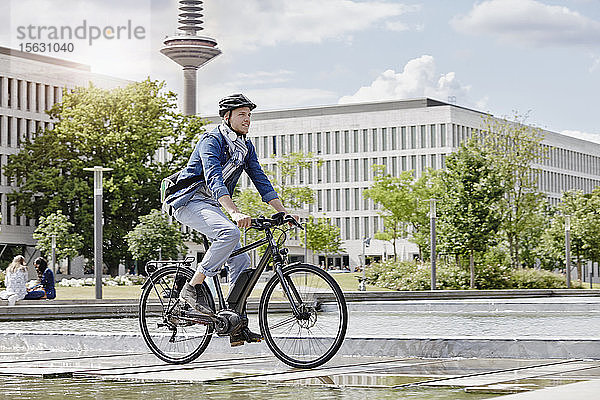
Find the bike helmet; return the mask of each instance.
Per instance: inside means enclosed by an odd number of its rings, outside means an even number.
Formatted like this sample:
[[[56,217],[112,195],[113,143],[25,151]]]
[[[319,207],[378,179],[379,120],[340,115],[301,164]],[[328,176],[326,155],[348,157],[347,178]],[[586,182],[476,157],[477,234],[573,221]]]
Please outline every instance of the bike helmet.
[[[221,118],[228,112],[241,107],[249,107],[251,111],[256,108],[256,104],[252,103],[247,97],[242,94],[234,94],[224,98],[219,101],[219,114]]]

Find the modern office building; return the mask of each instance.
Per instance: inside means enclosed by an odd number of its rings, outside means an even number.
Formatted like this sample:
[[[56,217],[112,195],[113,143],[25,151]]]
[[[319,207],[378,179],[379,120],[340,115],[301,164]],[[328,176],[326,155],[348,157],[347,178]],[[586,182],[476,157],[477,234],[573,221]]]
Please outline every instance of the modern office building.
[[[401,171],[414,170],[418,176],[427,168],[444,168],[446,157],[462,143],[482,128],[484,113],[455,105],[427,98],[411,100],[315,107],[274,111],[254,112],[249,135],[256,146],[260,161],[266,169],[272,169],[279,156],[291,152],[312,152],[324,162],[320,169],[315,166],[297,175],[294,184],[311,187],[316,193],[316,203],[307,207],[308,212],[316,217],[328,217],[339,227],[347,253],[332,258],[337,267],[361,265],[364,238],[374,237],[375,232],[383,230],[383,222],[373,202],[363,196],[363,191],[373,183],[373,164],[385,165],[389,174],[398,175]],[[589,192],[600,183],[600,144],[590,142],[543,130],[544,136],[543,144],[548,150],[548,158],[533,166],[539,173],[539,189],[547,195],[550,202],[556,204],[564,190],[577,189]],[[374,239],[365,251],[368,258],[375,259],[393,254],[392,244]],[[416,245],[402,240],[397,247],[398,253],[403,259],[411,259],[417,252]],[[302,258],[303,250],[295,245],[292,254]],[[253,186],[247,177],[242,180],[242,187]],[[208,119],[215,123],[219,120],[215,117]]]
[[[112,88],[130,83],[129,81],[92,73],[89,66],[48,56],[18,51],[10,48],[0,47],[0,209],[2,216],[0,227],[0,253],[7,246],[22,246],[27,259],[33,257],[35,241],[32,237],[36,222],[16,213],[14,207],[7,204],[7,194],[14,190],[14,185],[8,182],[1,167],[5,165],[9,156],[18,152],[25,138],[30,138],[40,130],[52,127],[52,122],[45,112],[62,99],[63,90],[71,90],[77,87],[88,86],[90,82],[101,88]]]

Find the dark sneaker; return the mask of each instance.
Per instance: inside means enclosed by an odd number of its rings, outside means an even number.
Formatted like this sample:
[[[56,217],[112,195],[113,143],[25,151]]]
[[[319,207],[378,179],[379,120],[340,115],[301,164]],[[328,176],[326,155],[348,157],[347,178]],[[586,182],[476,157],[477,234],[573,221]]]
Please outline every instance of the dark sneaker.
[[[230,343],[231,347],[239,346],[244,344],[244,342],[251,343],[256,343],[260,342],[264,337],[260,334],[252,332],[249,328],[245,327],[236,332],[230,335]]]
[[[190,305],[191,307],[200,312],[209,315],[213,315],[210,305],[203,292],[200,285],[192,286],[187,281],[181,290],[179,297],[180,299]]]

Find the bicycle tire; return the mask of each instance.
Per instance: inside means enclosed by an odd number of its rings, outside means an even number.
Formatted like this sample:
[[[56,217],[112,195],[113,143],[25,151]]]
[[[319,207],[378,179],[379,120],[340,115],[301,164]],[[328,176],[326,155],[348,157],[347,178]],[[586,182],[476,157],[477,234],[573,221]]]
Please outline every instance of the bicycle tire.
[[[174,364],[183,364],[193,361],[203,353],[210,342],[213,330],[212,326],[198,324],[176,318],[183,311],[190,310],[189,306],[178,298],[181,285],[190,280],[193,274],[192,270],[181,266],[171,265],[157,270],[147,279],[151,280],[144,285],[139,304],[139,324],[144,341],[152,352],[163,361]],[[214,300],[205,282],[202,287],[214,309]]]
[[[259,324],[267,345],[276,357],[287,365],[297,368],[314,368],[324,364],[334,356],[342,345],[347,330],[348,314],[344,296],[337,282],[325,271],[313,265],[307,264],[293,264],[282,268],[283,275],[288,282],[292,282],[302,300],[299,308],[310,316],[306,319],[299,319],[294,316],[290,303],[281,288],[279,276],[275,275],[268,281],[262,294],[259,309]]]

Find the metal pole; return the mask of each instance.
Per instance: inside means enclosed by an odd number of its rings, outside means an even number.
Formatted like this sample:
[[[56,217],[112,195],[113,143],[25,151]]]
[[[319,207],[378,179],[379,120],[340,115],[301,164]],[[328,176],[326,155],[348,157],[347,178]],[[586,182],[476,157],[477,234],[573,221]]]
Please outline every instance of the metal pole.
[[[308,263],[308,250],[307,235],[308,223],[309,222],[305,221],[304,226],[304,248],[305,258],[304,262],[307,263]]]
[[[431,262],[431,290],[436,290],[436,260],[437,256],[436,251],[436,199],[430,199],[430,232]]]
[[[103,262],[102,258],[103,230],[102,208],[103,194],[103,177],[102,173],[105,171],[112,171],[112,168],[104,168],[100,166],[96,166],[92,168],[84,168],[85,171],[94,171],[94,260],[95,282],[95,295],[96,299],[102,299],[102,282]]]
[[[362,243],[362,253],[363,257],[362,274],[362,280],[360,286],[359,284],[359,289],[363,291],[366,291],[366,283],[365,285],[366,277],[366,260],[365,247],[365,243],[366,239],[364,239]]]
[[[571,266],[570,243],[570,215],[566,215],[565,218],[565,256],[566,272],[567,288],[571,288]]]
[[[55,275],[56,273],[56,236],[54,233],[52,236],[52,242],[51,246],[52,250],[52,270]]]

